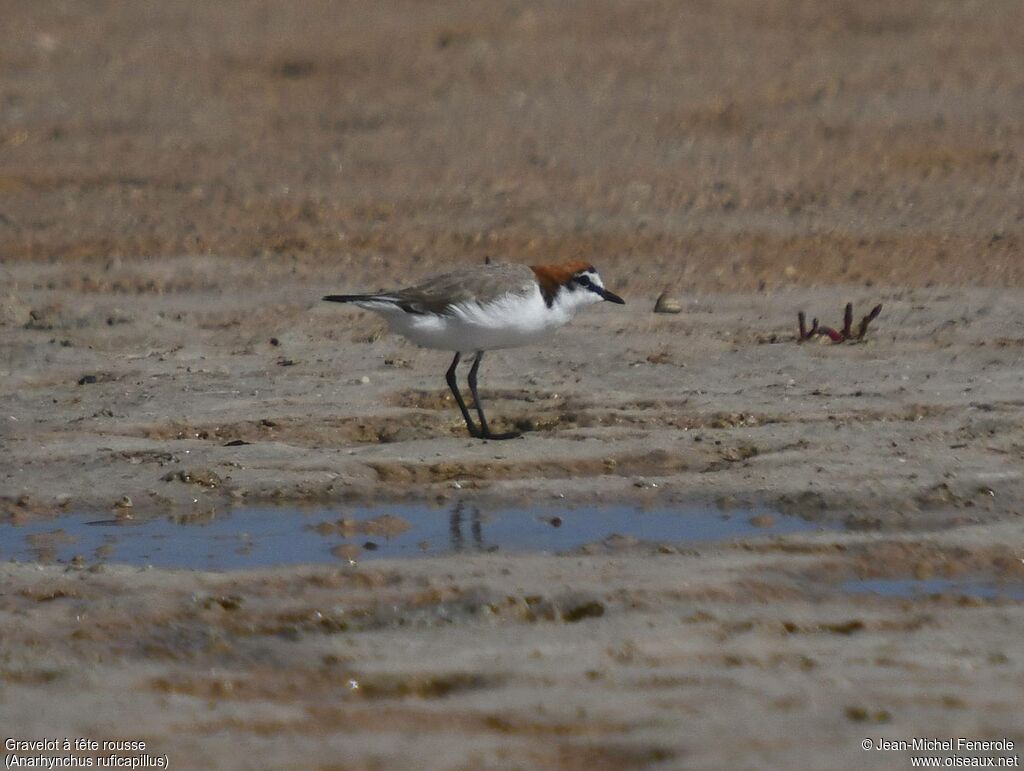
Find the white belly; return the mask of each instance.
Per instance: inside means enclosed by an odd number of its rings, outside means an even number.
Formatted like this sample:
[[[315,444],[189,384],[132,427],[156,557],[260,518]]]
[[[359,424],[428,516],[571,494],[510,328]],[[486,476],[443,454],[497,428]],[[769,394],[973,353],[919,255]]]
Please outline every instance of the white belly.
[[[532,343],[571,320],[573,313],[561,307],[547,308],[539,289],[535,289],[531,295],[521,296],[512,294],[483,306],[473,303],[456,306],[446,315],[406,313],[397,309],[383,314],[387,320],[391,330],[424,347],[438,349],[467,352],[522,346]]]

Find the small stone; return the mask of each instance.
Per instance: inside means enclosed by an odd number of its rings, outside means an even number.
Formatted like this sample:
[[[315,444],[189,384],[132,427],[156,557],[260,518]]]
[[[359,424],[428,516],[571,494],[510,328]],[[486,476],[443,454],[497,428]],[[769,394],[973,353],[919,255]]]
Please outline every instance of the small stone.
[[[129,509],[133,508],[133,503],[130,497],[126,495],[124,495],[115,503],[115,507],[119,509]]]
[[[679,314],[682,310],[682,306],[678,301],[673,298],[669,297],[667,292],[663,292],[657,299],[653,311],[654,313],[673,314]]]
[[[602,617],[605,612],[605,608],[604,604],[597,600],[573,602],[567,607],[563,609],[561,614],[564,621],[568,623],[575,623],[587,618]]]
[[[754,527],[759,528],[769,528],[775,526],[775,518],[770,515],[763,514],[752,516],[749,520],[749,524]]]

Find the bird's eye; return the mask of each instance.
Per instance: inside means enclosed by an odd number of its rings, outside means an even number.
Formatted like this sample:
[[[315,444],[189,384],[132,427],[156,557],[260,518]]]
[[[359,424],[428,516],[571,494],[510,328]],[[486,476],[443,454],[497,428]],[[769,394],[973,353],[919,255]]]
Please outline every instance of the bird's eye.
[[[576,277],[576,281],[583,286],[588,286],[592,283],[587,275],[580,275]]]

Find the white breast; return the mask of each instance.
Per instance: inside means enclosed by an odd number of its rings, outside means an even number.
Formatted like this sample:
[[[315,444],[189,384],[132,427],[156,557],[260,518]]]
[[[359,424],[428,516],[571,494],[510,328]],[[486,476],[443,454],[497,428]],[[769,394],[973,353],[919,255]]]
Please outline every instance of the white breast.
[[[391,330],[424,347],[465,352],[522,346],[534,342],[572,319],[575,310],[557,303],[551,308],[547,307],[538,286],[528,295],[509,294],[484,305],[473,302],[456,305],[445,315],[396,313],[385,314]]]

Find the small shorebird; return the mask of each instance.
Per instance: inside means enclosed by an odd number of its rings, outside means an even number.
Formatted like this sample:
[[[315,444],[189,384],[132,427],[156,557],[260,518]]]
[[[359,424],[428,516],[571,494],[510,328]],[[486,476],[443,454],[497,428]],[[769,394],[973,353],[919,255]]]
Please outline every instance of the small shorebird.
[[[489,428],[477,390],[477,373],[485,351],[528,344],[570,321],[581,307],[605,300],[624,305],[624,299],[604,288],[602,280],[593,266],[585,262],[577,261],[551,265],[491,264],[468,267],[437,276],[413,287],[373,294],[327,295],[323,300],[350,304],[382,314],[391,330],[424,347],[456,352],[446,375],[446,381],[460,409],[471,437],[487,439],[509,439],[520,435],[516,432],[494,434]],[[458,388],[456,370],[462,355],[476,353],[467,379],[479,419],[479,427],[474,423]]]

